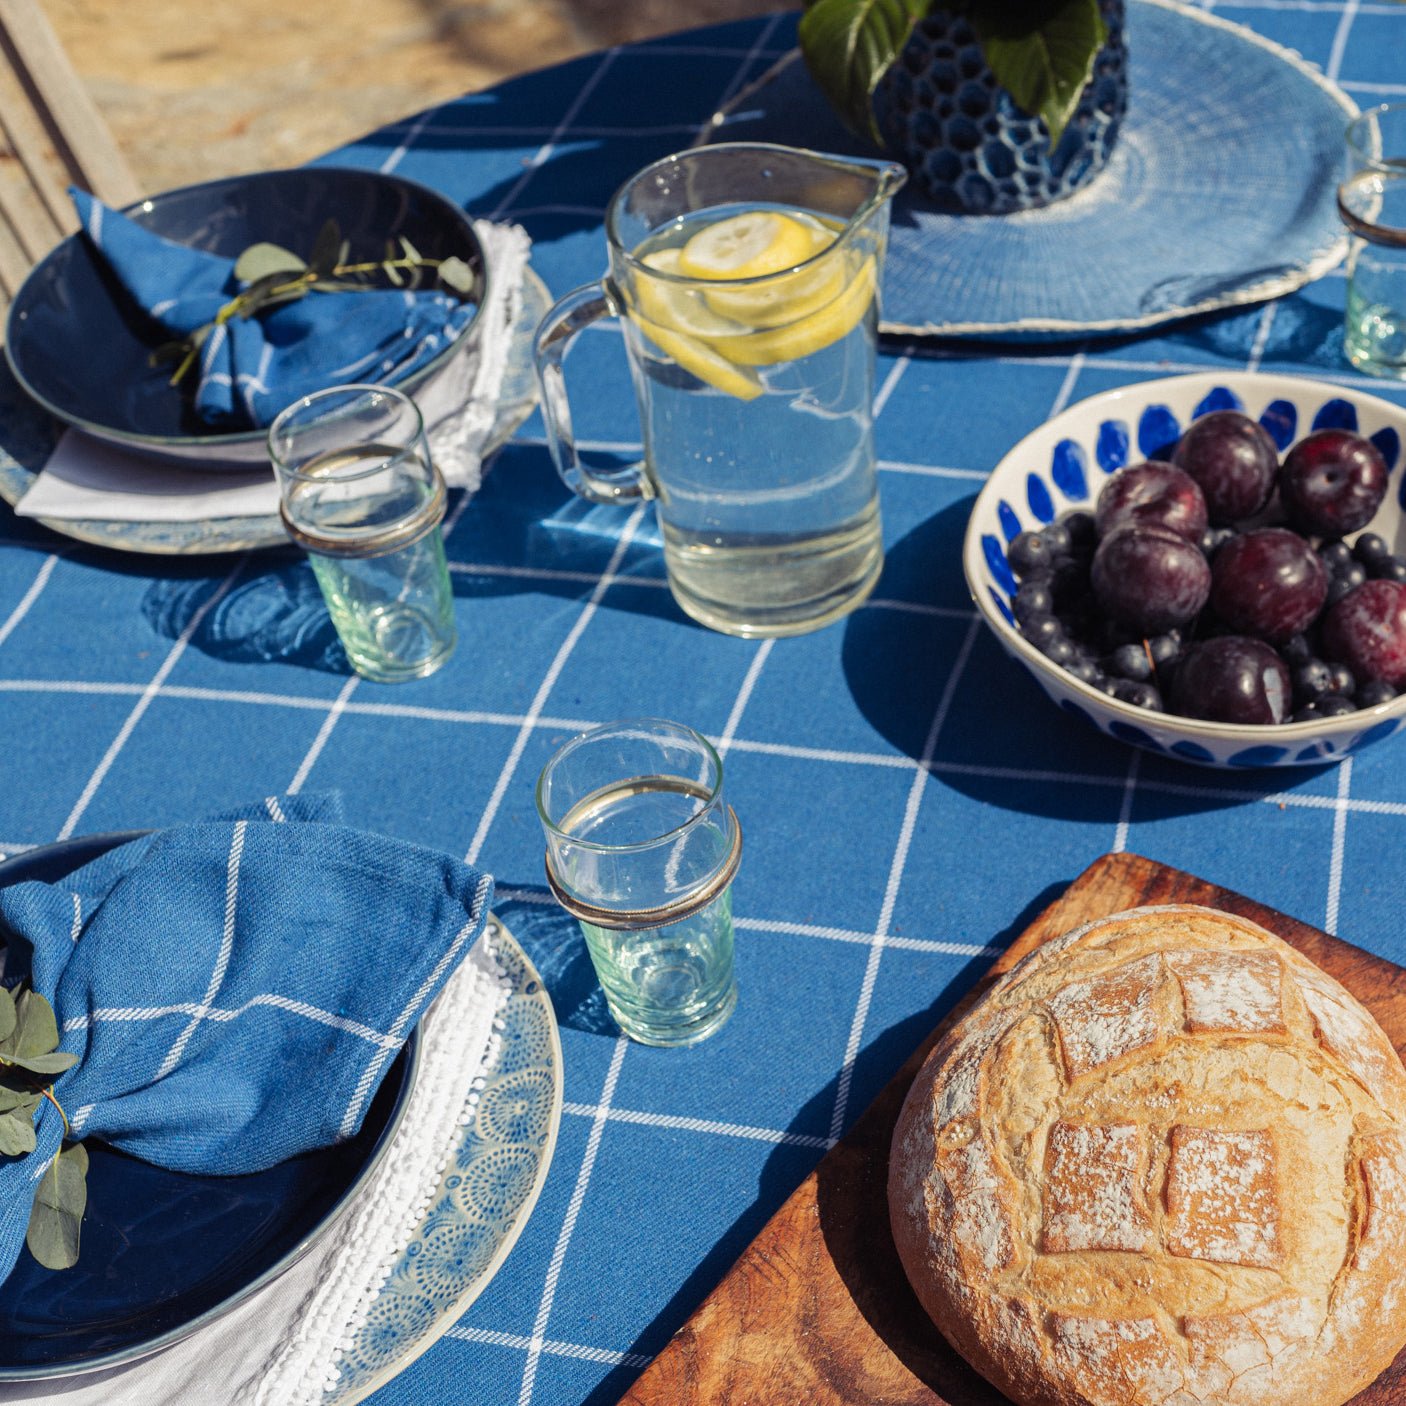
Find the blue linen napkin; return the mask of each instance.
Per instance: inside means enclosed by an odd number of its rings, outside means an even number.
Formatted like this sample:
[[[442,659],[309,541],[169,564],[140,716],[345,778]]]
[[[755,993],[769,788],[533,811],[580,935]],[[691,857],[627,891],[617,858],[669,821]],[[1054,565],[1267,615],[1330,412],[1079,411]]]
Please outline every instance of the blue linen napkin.
[[[332,385],[363,382],[395,385],[436,357],[472,319],[477,306],[442,290],[375,289],[364,292],[313,293],[248,318],[235,317],[213,330],[201,350],[194,404],[198,418],[214,427],[233,429],[267,426],[285,406],[305,395]],[[174,243],[154,234],[76,188],[70,192],[87,238],[136,302],[161,325],[180,338],[208,322],[241,290],[232,260]]]
[[[80,1057],[52,1086],[77,1138],[93,1136],[167,1168],[198,1173],[245,1174],[356,1134],[380,1079],[417,1021],[482,932],[493,880],[449,856],[341,826],[333,801],[278,797],[230,817],[160,831],[109,852],[59,883],[25,882],[0,890],[0,929],[8,930],[7,981],[18,972],[55,1006],[62,1048]],[[0,1281],[10,1272],[24,1242],[35,1186],[64,1138],[63,1115],[46,1100],[36,1115],[36,1151],[0,1162]]]

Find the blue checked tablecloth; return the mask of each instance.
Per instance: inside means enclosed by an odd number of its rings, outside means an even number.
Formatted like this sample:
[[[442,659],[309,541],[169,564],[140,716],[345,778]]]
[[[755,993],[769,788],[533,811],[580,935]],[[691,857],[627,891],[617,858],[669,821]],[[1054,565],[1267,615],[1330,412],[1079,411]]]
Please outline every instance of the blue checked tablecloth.
[[[498,877],[497,909],[545,973],[562,1027],[566,1087],[563,1125],[547,1187],[510,1259],[450,1334],[374,1397],[379,1406],[464,1403],[609,1406],[718,1280],[758,1229],[1030,912],[1101,854],[1126,848],[1196,873],[1403,961],[1401,853],[1406,839],[1406,740],[1387,741],[1326,770],[1253,774],[1203,771],[1126,750],[1058,714],[980,626],[963,586],[958,550],[973,494],[1010,444],[1072,401],[1134,380],[1219,367],[1306,372],[1406,401],[1406,386],[1366,384],[1341,358],[1342,272],[1279,301],[1120,341],[1011,352],[967,346],[888,345],[880,357],[877,438],[889,563],[874,599],[849,620],[802,639],[747,643],[691,626],[673,605],[641,517],[580,512],[556,479],[535,418],[498,457],[480,493],[449,521],[459,649],[439,674],[390,689],[348,675],[304,563],[291,553],[185,562],[109,555],[0,515],[0,849],[12,851],[83,832],[174,823],[274,790],[342,789],[351,823],[450,850]],[[678,717],[718,740],[747,846],[735,891],[740,1005],[727,1028],[696,1050],[667,1053],[625,1043],[607,1019],[574,925],[547,900],[531,786],[550,752],[576,730],[625,714]],[[646,162],[685,145],[714,109],[791,45],[795,18],[787,15],[612,50],[475,95],[372,135],[334,158],[419,178],[483,215],[519,220],[533,234],[535,269],[558,295],[603,269],[602,207],[619,183]],[[1215,10],[1303,53],[1364,105],[1406,95],[1400,67],[1406,12],[1375,0],[1266,1]],[[580,435],[602,459],[638,453],[638,428],[618,337],[586,336],[570,368]]]

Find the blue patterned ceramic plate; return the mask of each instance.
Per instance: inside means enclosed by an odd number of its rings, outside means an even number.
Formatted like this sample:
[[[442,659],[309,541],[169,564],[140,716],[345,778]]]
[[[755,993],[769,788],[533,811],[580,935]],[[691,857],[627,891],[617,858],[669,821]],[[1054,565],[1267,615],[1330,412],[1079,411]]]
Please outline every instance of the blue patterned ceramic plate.
[[[534,967],[502,923],[491,917],[488,936],[512,988],[504,1010],[501,1043],[483,1087],[473,1121],[461,1131],[461,1141],[429,1209],[342,1360],[338,1387],[323,1397],[328,1406],[345,1406],[363,1399],[435,1343],[481,1293],[506,1258],[528,1218],[545,1179],[555,1143],[563,1101],[562,1058],[557,1026],[549,997]]]
[[[411,1089],[418,1042],[414,1035],[383,1082],[358,1138],[248,1177],[196,1177],[156,1168],[96,1143],[90,1147],[89,1199],[80,1264],[60,1274],[44,1270],[25,1254],[0,1289],[0,1382],[71,1375],[122,1365],[176,1341],[228,1312],[295,1262],[334,1223],[390,1148]],[[471,1124],[465,1127],[433,1201],[344,1358],[339,1386],[324,1399],[340,1406],[360,1400],[430,1347],[484,1289],[513,1246],[535,1204],[553,1152],[563,1098],[561,1048],[551,1002],[533,966],[507,930],[492,916],[487,934],[511,987],[502,1016],[503,1026]],[[140,832],[87,837],[31,850],[0,864],[0,886],[33,878],[52,881]]]
[[[1334,205],[1345,125],[1358,110],[1350,98],[1294,53],[1205,11],[1158,0],[1128,0],[1129,109],[1107,168],[1084,191],[1041,210],[995,217],[944,215],[927,206],[911,185],[896,197],[882,290],[883,332],[1042,339],[1119,333],[1285,294],[1339,264],[1348,244]],[[873,156],[843,128],[794,53],[727,104],[705,132],[704,140],[754,140]]]
[[[199,555],[284,545],[288,540],[277,513],[264,516],[212,518],[182,523],[36,519],[49,529],[79,541],[123,551],[157,554]],[[26,397],[7,366],[0,366],[0,499],[14,506],[24,494],[42,469],[63,427]],[[552,301],[545,286],[529,266],[524,273],[521,314],[511,327],[507,362],[497,405],[497,418],[485,449],[488,453],[502,445],[529,415],[537,399],[531,349],[533,332]]]
[[[1373,440],[1391,472],[1388,493],[1367,529],[1383,535],[1396,553],[1406,550],[1406,409],[1370,394],[1301,378],[1249,372],[1215,372],[1149,380],[1093,397],[1067,409],[1021,441],[998,463],[974,504],[964,539],[963,564],[967,585],[980,612],[1006,650],[1029,670],[1048,696],[1059,708],[1119,741],[1201,765],[1251,767],[1323,764],[1395,733],[1406,723],[1406,694],[1380,706],[1325,719],[1275,726],[1228,725],[1152,712],[1113,699],[1049,662],[1016,628],[1010,609],[1017,582],[1007,562],[1007,546],[1020,531],[1047,523],[1068,509],[1092,507],[1107,476],[1126,464],[1159,456],[1197,415],[1216,409],[1235,408],[1261,421],[1282,452],[1314,429],[1343,427]]]

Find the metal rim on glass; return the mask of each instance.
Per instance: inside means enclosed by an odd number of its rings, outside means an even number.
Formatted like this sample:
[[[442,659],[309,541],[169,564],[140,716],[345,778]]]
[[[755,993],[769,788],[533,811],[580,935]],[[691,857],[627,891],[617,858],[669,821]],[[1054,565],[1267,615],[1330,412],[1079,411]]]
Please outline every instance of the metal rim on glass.
[[[1399,166],[1388,169],[1364,169],[1339,186],[1337,200],[1340,217],[1350,231],[1370,243],[1386,247],[1406,249],[1406,228],[1375,222],[1361,211],[1362,205],[1379,209],[1386,186],[1406,182],[1406,161]]]
[[[724,768],[722,758],[706,737],[686,725],[653,718],[612,721],[577,735],[557,751],[539,776],[534,797],[539,818],[547,832],[578,848],[604,855],[634,853],[670,845],[711,810],[722,793]],[[547,795],[549,773],[560,762],[609,733],[634,728],[642,730],[670,728],[697,744],[707,760],[713,776],[712,786],[687,789],[701,804],[685,822],[646,841],[624,845],[607,845],[563,830],[549,810]],[[609,908],[588,903],[565,888],[554,870],[550,844],[544,854],[547,882],[556,901],[575,918],[598,926],[619,930],[645,930],[677,922],[700,911],[720,895],[733,880],[740,864],[742,843],[740,825],[730,804],[725,808],[731,830],[731,844],[716,873],[684,897],[663,905],[631,909]],[[579,813],[592,797],[575,802],[569,813]],[[605,791],[618,791],[613,785]]]
[[[1363,111],[1347,125],[1345,133],[1352,170],[1349,174],[1355,174],[1357,170],[1392,171],[1406,171],[1406,103],[1383,103]],[[1381,130],[1384,121],[1391,121],[1399,128],[1403,143],[1400,149],[1390,154],[1383,150]]]
[[[336,476],[337,482],[350,484],[382,474],[410,455],[426,440],[423,415],[413,398],[396,388],[366,383],[351,383],[313,392],[283,409],[270,425],[267,436],[268,454],[278,476],[291,486],[326,483],[326,475],[309,474],[284,459],[278,449],[279,440],[294,419],[323,405],[334,406],[314,423],[334,423],[340,414],[350,417],[356,407],[381,399],[398,405],[411,415],[415,432],[397,455]],[[313,533],[290,519],[285,494],[280,494],[280,515],[289,537],[306,550],[326,555],[362,557],[382,554],[405,548],[429,533],[443,520],[447,502],[447,489],[439,469],[427,455],[432,493],[419,510],[373,534],[362,535],[352,540]]]

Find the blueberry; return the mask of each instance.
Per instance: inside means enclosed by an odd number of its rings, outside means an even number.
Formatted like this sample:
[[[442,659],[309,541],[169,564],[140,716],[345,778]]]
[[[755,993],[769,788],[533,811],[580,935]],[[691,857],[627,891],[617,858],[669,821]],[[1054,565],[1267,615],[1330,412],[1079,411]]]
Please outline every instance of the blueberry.
[[[1391,555],[1390,547],[1384,539],[1376,533],[1364,532],[1357,539],[1352,548],[1352,555],[1360,563],[1370,569],[1373,564]]]
[[[1100,685],[1105,676],[1103,672],[1095,661],[1086,657],[1076,657],[1066,666],[1066,671],[1074,677],[1086,683],[1096,687]]]
[[[1355,701],[1360,709],[1372,708],[1390,701],[1397,696],[1396,690],[1384,680],[1369,680],[1358,688]]]
[[[1119,700],[1150,711],[1164,711],[1161,695],[1155,686],[1147,682],[1137,682],[1130,680],[1115,680],[1114,696]]]
[[[1033,614],[1021,622],[1022,633],[1039,649],[1043,651],[1047,644],[1057,639],[1065,639],[1064,627],[1053,614]]]
[[[1332,573],[1352,563],[1353,559],[1352,549],[1343,541],[1336,539],[1323,543],[1317,552],[1327,569]]]
[[[1312,658],[1293,668],[1292,680],[1295,699],[1304,702],[1312,701],[1333,691],[1333,674],[1329,665],[1321,659]]]
[[[1113,651],[1106,666],[1110,673],[1122,679],[1137,682],[1145,682],[1151,679],[1153,672],[1153,662],[1143,644],[1139,642],[1125,644]]]
[[[1180,656],[1183,647],[1179,632],[1173,631],[1149,639],[1146,644],[1154,665],[1159,668],[1165,667],[1176,660]]]
[[[1356,688],[1356,681],[1352,671],[1345,663],[1333,663],[1329,668],[1331,692],[1335,695],[1350,698],[1354,695]]]
[[[1385,579],[1400,582],[1406,581],[1406,560],[1390,554],[1369,564],[1368,571],[1370,576],[1377,579]]]
[[[1059,520],[1068,535],[1070,550],[1077,555],[1090,555],[1097,544],[1097,531],[1093,513],[1081,510],[1076,510],[1068,513]]]
[[[1013,602],[1013,611],[1017,620],[1023,625],[1035,616],[1052,615],[1054,608],[1054,599],[1053,592],[1047,584],[1037,581],[1022,582]]]
[[[1359,562],[1353,561],[1342,567],[1335,570],[1335,576],[1337,580],[1349,583],[1349,589],[1354,589],[1367,580],[1367,571]]]
[[[1215,552],[1236,534],[1234,529],[1229,527],[1214,527],[1206,529],[1199,541],[1200,548],[1208,558],[1214,556]]]
[[[1041,646],[1042,653],[1056,665],[1067,666],[1075,657],[1074,647],[1068,639],[1062,633]]]
[[[1052,555],[1056,557],[1067,556],[1070,551],[1072,539],[1068,528],[1061,520],[1045,525],[1039,533]]]
[[[1291,667],[1306,663],[1314,657],[1313,647],[1306,634],[1296,634],[1279,646],[1280,654]]]
[[[1332,694],[1317,701],[1318,715],[1323,718],[1329,718],[1344,715],[1355,711],[1355,706],[1351,699],[1342,695]]]
[[[1322,715],[1317,701],[1305,704],[1297,709],[1292,716],[1292,722],[1304,722],[1319,719]]]
[[[1353,584],[1338,576],[1333,576],[1329,578],[1325,600],[1325,608],[1333,605],[1348,595],[1354,588]]]
[[[1018,577],[1025,578],[1033,572],[1051,568],[1057,554],[1051,548],[1044,534],[1039,531],[1026,530],[1020,533],[1011,542],[1007,551],[1007,562]]]

